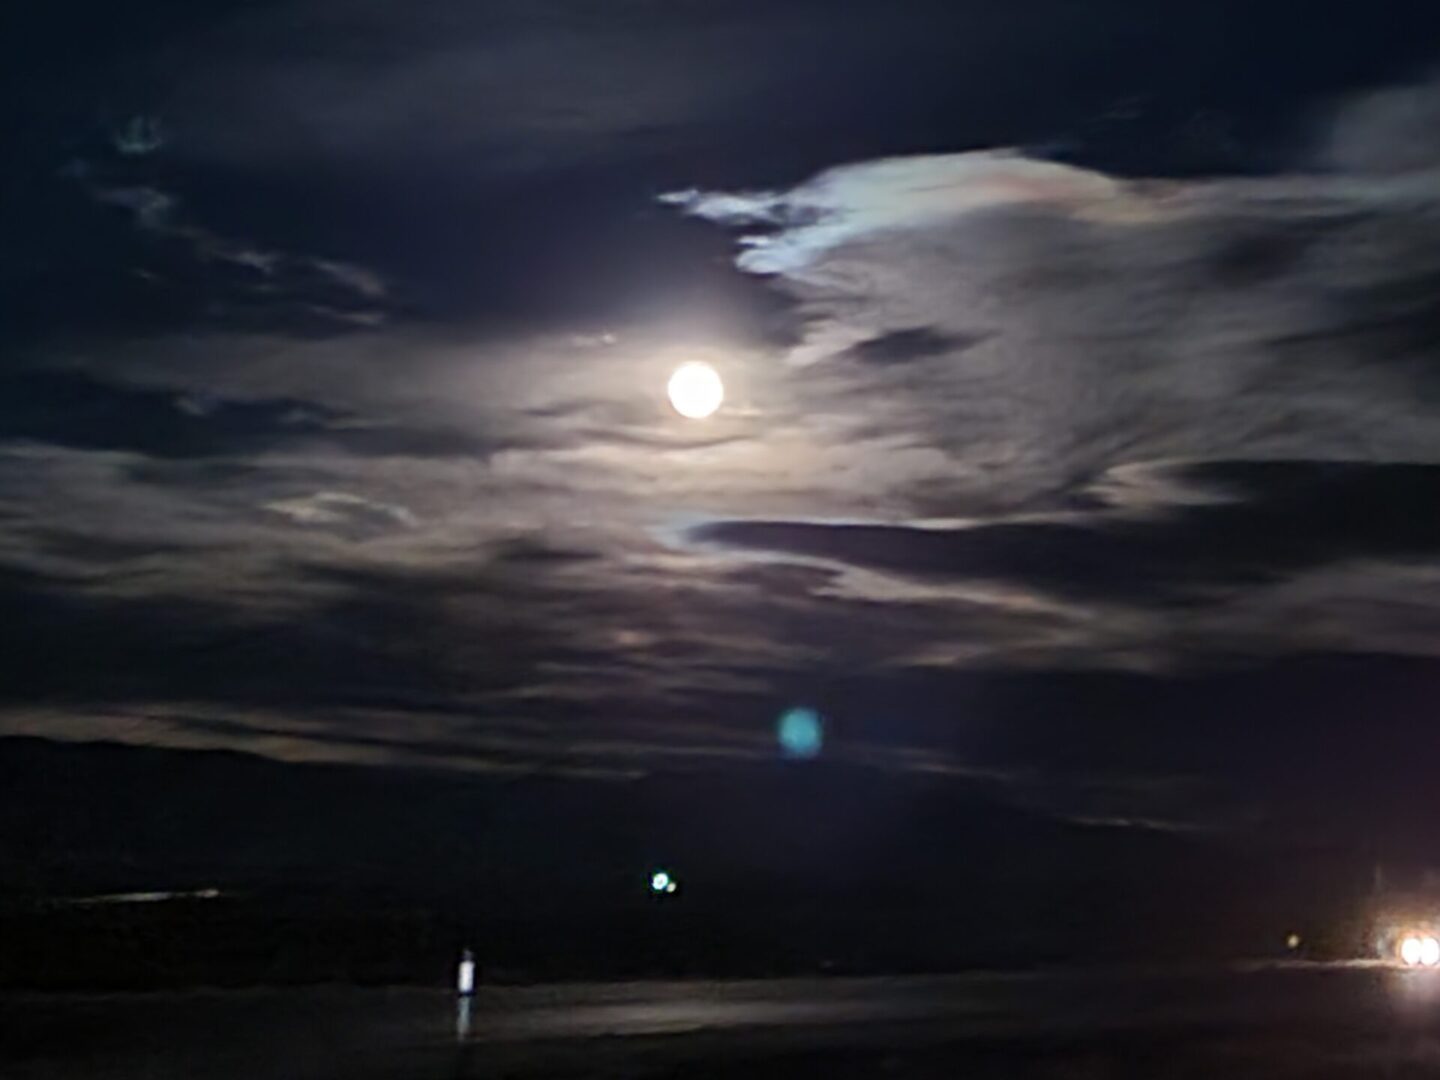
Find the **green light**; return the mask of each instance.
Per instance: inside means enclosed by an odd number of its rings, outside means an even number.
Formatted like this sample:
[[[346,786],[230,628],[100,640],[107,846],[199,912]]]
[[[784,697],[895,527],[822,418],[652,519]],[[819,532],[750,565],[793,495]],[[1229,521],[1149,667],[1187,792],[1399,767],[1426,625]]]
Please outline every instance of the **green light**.
[[[650,880],[650,887],[654,893],[673,893],[676,887],[675,883],[669,874],[662,869],[653,873]]]

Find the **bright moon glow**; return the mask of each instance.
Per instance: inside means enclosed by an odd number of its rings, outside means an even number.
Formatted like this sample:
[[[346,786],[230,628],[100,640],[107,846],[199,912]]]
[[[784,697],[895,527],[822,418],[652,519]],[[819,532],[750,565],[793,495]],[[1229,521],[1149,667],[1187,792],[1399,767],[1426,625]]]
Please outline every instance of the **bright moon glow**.
[[[711,365],[700,362],[689,362],[681,366],[672,374],[667,387],[668,396],[673,407],[680,415],[689,419],[703,419],[715,413],[724,401],[724,387],[719,375]]]

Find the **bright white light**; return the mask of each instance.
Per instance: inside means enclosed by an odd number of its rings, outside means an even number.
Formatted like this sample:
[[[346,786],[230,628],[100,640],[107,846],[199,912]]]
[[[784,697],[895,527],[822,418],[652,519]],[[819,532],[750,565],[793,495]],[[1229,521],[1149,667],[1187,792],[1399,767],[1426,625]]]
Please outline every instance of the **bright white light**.
[[[1419,961],[1421,965],[1433,967],[1440,963],[1440,941],[1431,936],[1425,936],[1420,942]]]
[[[459,964],[457,974],[457,990],[460,995],[469,995],[474,992],[475,976],[475,962],[467,951]]]
[[[1408,965],[1416,965],[1420,963],[1423,950],[1422,942],[1420,938],[1413,936],[1407,936],[1402,940],[1399,951],[1401,960]]]
[[[656,893],[673,894],[677,888],[677,884],[670,874],[664,871],[656,871],[649,880],[652,891]]]
[[[711,365],[700,362],[690,362],[682,365],[672,374],[667,387],[669,399],[676,412],[689,419],[703,419],[715,413],[724,401],[724,387],[719,375]]]

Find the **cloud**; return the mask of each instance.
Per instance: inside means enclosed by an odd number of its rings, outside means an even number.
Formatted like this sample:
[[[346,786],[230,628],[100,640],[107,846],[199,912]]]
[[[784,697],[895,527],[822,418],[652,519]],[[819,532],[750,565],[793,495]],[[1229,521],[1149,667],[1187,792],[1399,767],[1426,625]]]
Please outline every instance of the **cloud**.
[[[1026,506],[1128,462],[1223,459],[1440,461],[1440,428],[1433,423],[1433,285],[1440,280],[1440,186],[1429,171],[1297,173],[1190,181],[1131,180],[1006,152],[969,152],[859,163],[832,169],[790,190],[757,194],[689,192],[671,199],[690,213],[736,227],[763,226],[740,240],[739,269],[764,276],[793,299],[804,330],[786,359],[808,379],[817,408],[866,400],[839,423],[856,433],[904,433],[952,458],[956,479],[950,498],[965,506],[973,496]],[[905,378],[874,365],[843,364],[875,342],[904,343],[923,333],[926,378]],[[1338,120],[1337,131],[1356,123],[1384,144],[1404,148],[1413,135],[1372,130],[1364,102]]]
[[[165,130],[158,117],[141,114],[133,116],[124,124],[114,129],[111,135],[111,142],[116,152],[125,157],[139,157],[154,153],[162,148],[166,142]]]
[[[386,297],[388,291],[385,283],[378,274],[363,267],[330,259],[313,258],[308,261],[308,265],[321,274],[371,300],[380,300]]]
[[[348,492],[322,491],[307,496],[278,500],[264,504],[263,508],[286,517],[300,525],[313,526],[343,526],[377,524],[393,526],[412,527],[418,525],[418,520],[413,512],[406,507],[396,504],[380,503]]]
[[[185,132],[187,148],[215,159],[296,163],[327,157],[353,161],[369,158],[448,160],[468,168],[476,151],[492,159],[490,168],[525,171],[538,164],[567,163],[605,154],[614,143],[708,115],[769,79],[765,66],[733,64],[732,57],[777,49],[769,31],[794,16],[755,20],[717,12],[697,34],[694,22],[665,4],[634,4],[613,23],[592,20],[582,3],[566,0],[541,13],[521,4],[499,3],[481,11],[437,10],[396,20],[394,13],[375,7],[311,0],[288,9],[249,12],[221,32],[207,36],[204,63],[181,64],[187,95],[174,106],[176,128]],[[311,56],[254,55],[252,40],[303,33],[349,43],[321,63]],[[383,47],[385,60],[359,64],[350,48]]]
[[[987,780],[1027,804],[1114,820],[1196,821],[1207,798],[1245,805],[1265,789],[1255,776],[1218,796],[1195,776],[1234,767],[1206,742],[1221,722],[1278,777],[1297,727],[1286,712],[1316,656],[1359,680],[1431,669],[1440,635],[1434,504],[1440,451],[1434,396],[1440,200],[1427,168],[1307,163],[1305,170],[1208,180],[1136,179],[1000,150],[854,162],[784,187],[758,158],[726,160],[738,190],[677,192],[664,211],[636,215],[651,164],[596,182],[629,216],[576,253],[593,208],[584,194],[518,181],[508,195],[560,222],[542,236],[525,216],[498,255],[443,191],[434,214],[459,253],[511,285],[540,278],[513,256],[553,245],[583,294],[605,289],[618,251],[647,262],[675,230],[687,239],[673,265],[714,264],[725,239],[674,210],[749,232],[708,319],[629,308],[499,327],[404,309],[405,279],[323,256],[336,245],[228,240],[252,230],[209,223],[223,200],[157,172],[170,152],[89,177],[104,225],[157,257],[140,266],[176,289],[193,276],[195,311],[247,305],[265,332],[222,318],[176,318],[164,331],[48,342],[0,372],[0,594],[28,618],[0,637],[12,729],[242,747],[293,757],[635,769],[773,757],[775,718],[802,701],[826,714],[827,754],[849,762]],[[222,89],[225,107],[257,115],[294,86],[297,118],[201,134],[196,158],[214,170],[259,138],[258,171],[307,159],[324,131],[346,155],[454,145],[393,103],[366,129],[371,90],[346,101],[355,76],[343,63],[298,71],[283,58]],[[513,125],[555,136],[521,148],[536,161],[615,152],[629,113],[619,98],[561,117],[527,81]],[[684,423],[663,398],[669,371],[696,358],[724,372],[728,405],[703,426]],[[378,80],[416,93],[478,78],[505,109],[502,77],[458,52]],[[1247,734],[1224,710],[1261,722],[1251,692],[1284,719],[1279,733]],[[1354,699],[1315,726],[1328,737],[1365,708]],[[1336,127],[1336,146],[1373,131],[1359,112]],[[726,333],[730,302],[766,334]],[[709,107],[705,99],[661,104],[691,118]],[[434,184],[471,190],[447,165]],[[406,245],[430,253],[429,234],[405,234]],[[393,185],[363,192],[388,206]]]
[[[907,363],[949,353],[982,342],[986,335],[976,334],[967,338],[940,334],[927,327],[917,327],[907,329],[890,331],[878,337],[858,343],[849,352],[855,358],[868,364],[896,364]]]
[[[1426,172],[1440,167],[1440,149],[1436,145],[1434,133],[1440,122],[1440,81],[1391,87],[1361,95],[1342,110],[1329,130],[1321,151],[1321,162],[1342,172],[1386,174]]]
[[[1004,152],[972,152],[841,165],[786,191],[674,193],[665,202],[743,232],[736,264],[792,297],[803,330],[787,355],[786,385],[803,386],[811,411],[826,418],[824,439],[901,439],[941,461],[926,477],[886,454],[891,482],[908,497],[908,512],[876,512],[713,515],[687,534],[704,551],[749,559],[800,560],[836,574],[827,588],[856,602],[948,607],[989,602],[1010,614],[1017,636],[994,640],[938,631],[909,655],[917,669],[1085,666],[1137,671],[1194,670],[1289,653],[1381,650],[1433,657],[1434,591],[1426,568],[1440,538],[1421,508],[1435,502],[1440,448],[1433,389],[1440,213],[1436,165],[1413,151],[1433,86],[1358,99],[1336,118],[1321,169],[1202,180],[1135,180]]]
[[[748,249],[736,259],[740,268],[753,273],[803,275],[826,255],[865,237],[932,227],[974,211],[1031,205],[1103,214],[1108,206],[1118,203],[1125,185],[1100,174],[1054,162],[1031,159],[1011,150],[890,159],[834,168],[785,193],[707,193],[693,190],[662,195],[660,201],[679,206],[694,216],[729,225],[763,224],[777,226],[773,231],[742,236],[740,243]]]
[[[147,186],[132,187],[111,187],[99,188],[94,191],[94,197],[98,202],[119,207],[132,212],[138,227],[155,230],[167,230],[171,228],[170,220],[176,205],[176,200],[171,196],[155,188]]]
[[[919,578],[944,577],[1024,583],[1075,596],[1116,598],[1143,604],[1203,603],[1216,586],[1260,586],[1305,570],[1362,559],[1431,558],[1440,553],[1440,516],[1415,511],[1440,497],[1440,466],[1272,463],[1210,463],[1164,474],[1183,489],[1177,506],[1159,502],[1143,508],[999,520],[953,528],[898,525],[744,521],[710,523],[694,530],[698,540],[811,557]]]
[[[71,171],[97,203],[130,211],[136,227],[156,238],[185,246],[192,258],[201,264],[219,264],[244,273],[245,277],[230,286],[235,294],[265,298],[273,306],[276,292],[302,297],[301,310],[341,323],[373,324],[383,319],[383,309],[376,307],[389,299],[389,287],[382,277],[372,270],[341,260],[268,249],[227,237],[182,216],[180,199],[153,185],[117,185],[107,180],[102,170],[82,164]],[[142,151],[123,151],[134,156]]]
[[[137,451],[160,458],[185,459],[258,453],[288,446],[294,449],[333,447],[362,456],[484,456],[496,448],[483,437],[437,426],[415,427],[375,420],[316,402],[284,397],[240,399],[104,381],[80,370],[22,369],[0,373],[0,439],[23,440],[79,448]]]

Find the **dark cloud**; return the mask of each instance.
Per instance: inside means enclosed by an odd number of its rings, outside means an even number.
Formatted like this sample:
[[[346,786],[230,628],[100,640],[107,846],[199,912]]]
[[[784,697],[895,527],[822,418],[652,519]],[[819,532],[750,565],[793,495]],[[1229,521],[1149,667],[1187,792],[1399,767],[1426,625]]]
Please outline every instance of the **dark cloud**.
[[[258,450],[286,436],[293,438],[325,429],[327,416],[298,401],[280,399],[267,402],[210,402],[120,385],[107,384],[82,373],[44,370],[11,372],[0,376],[0,437],[45,442],[90,449],[132,449],[156,456],[181,458]]]
[[[1303,269],[1303,261],[1310,250],[1327,232],[1326,227],[1301,222],[1291,228],[1268,221],[1248,221],[1242,219],[1216,237],[1212,248],[1202,252],[1197,262],[1200,272],[1225,287],[1240,289],[1261,286]]]
[[[1433,557],[1440,549],[1440,513],[1425,509],[1440,504],[1440,466],[1336,463],[1208,463],[1172,474],[1192,494],[1211,494],[1214,499],[1177,506],[1071,516],[1067,519],[1008,521],[957,528],[752,521],[717,522],[695,529],[699,540],[783,554],[808,556],[906,575],[1031,583],[1066,594],[1165,603],[1213,597],[1213,587],[1260,586],[1308,569],[1349,560]]]
[[[83,449],[133,450],[153,457],[180,459],[252,454],[282,446],[329,444],[358,455],[483,456],[497,448],[483,437],[435,428],[415,429],[366,421],[320,404],[293,399],[227,400],[106,383],[80,371],[22,370],[0,374],[0,439],[33,441]]]
[[[928,328],[919,327],[889,332],[885,335],[857,344],[849,353],[862,362],[877,364],[900,364],[958,351],[983,341],[987,335],[980,334],[965,336],[942,334]]]
[[[553,546],[542,538],[518,538],[501,544],[492,557],[496,563],[523,568],[527,566],[537,567],[575,565],[590,562],[600,557],[600,553]]]

